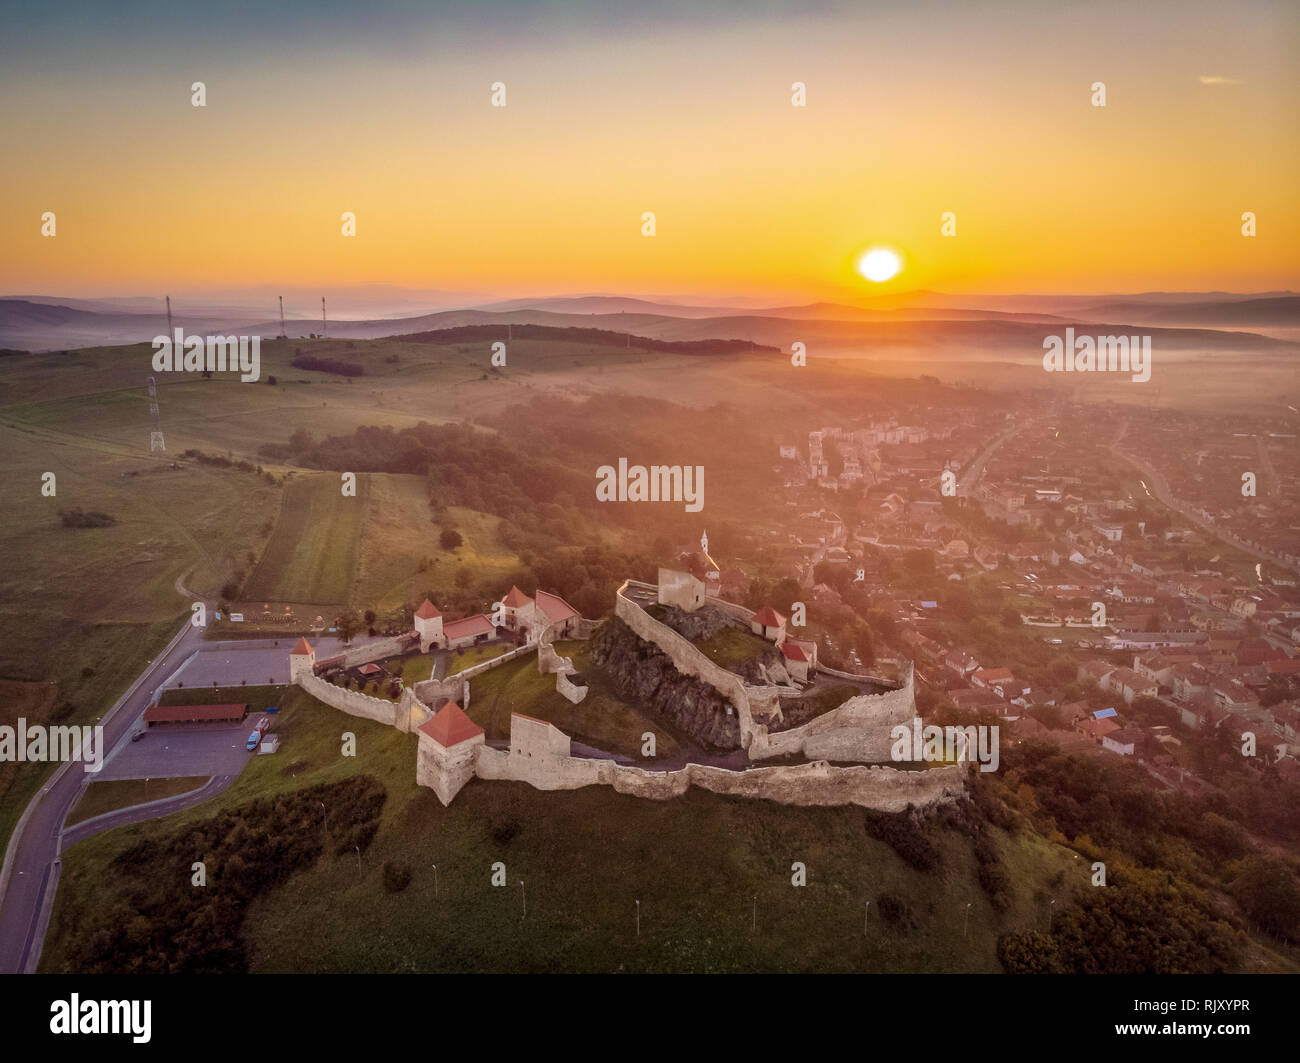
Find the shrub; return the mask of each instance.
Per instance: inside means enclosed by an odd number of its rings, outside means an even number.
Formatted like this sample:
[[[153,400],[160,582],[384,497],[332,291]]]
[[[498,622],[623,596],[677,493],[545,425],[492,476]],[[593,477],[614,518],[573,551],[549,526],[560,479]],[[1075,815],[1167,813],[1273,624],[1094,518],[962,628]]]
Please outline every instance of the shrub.
[[[907,931],[916,927],[917,922],[911,905],[902,897],[893,893],[884,893],[877,898],[877,904],[882,918],[887,924],[903,931]]]
[[[412,870],[407,864],[388,860],[383,866],[383,886],[386,892],[393,893],[403,892],[410,883],[412,878]]]

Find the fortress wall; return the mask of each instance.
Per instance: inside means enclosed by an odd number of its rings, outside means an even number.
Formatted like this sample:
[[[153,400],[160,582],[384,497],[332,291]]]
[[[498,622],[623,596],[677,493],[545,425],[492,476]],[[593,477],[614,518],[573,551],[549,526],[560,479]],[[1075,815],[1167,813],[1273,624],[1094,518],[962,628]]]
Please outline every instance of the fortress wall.
[[[570,681],[567,672],[556,672],[556,689],[561,695],[574,704],[580,703],[588,693],[588,687],[584,686],[580,687]]]
[[[912,682],[912,670],[908,668],[903,687],[878,694],[864,694],[847,700],[840,706],[796,728],[770,734],[766,726],[759,726],[749,747],[749,758],[756,760],[779,756],[801,754],[815,760],[852,761],[885,761],[890,759],[890,730],[899,723],[908,724],[917,715]]]
[[[692,785],[717,793],[747,798],[762,798],[790,805],[827,806],[856,805],[895,813],[911,805],[922,807],[956,799],[965,794],[965,769],[957,764],[911,772],[876,766],[837,767],[824,762],[734,771],[694,763],[676,771],[656,772],[614,762],[538,752],[528,756],[476,745],[474,773],[481,778],[525,782],[540,790],[568,790],[590,785],[611,785],[618,792],[656,801],[680,797]]]
[[[475,773],[479,778],[518,781],[525,782],[540,790],[568,790],[596,784],[608,784],[612,782],[615,765],[613,761],[549,755],[528,757],[484,746],[475,746]]]
[[[624,596],[621,588],[616,597],[615,613],[640,637],[654,644],[670,657],[679,672],[699,679],[712,686],[731,701],[738,715],[742,745],[747,745],[754,732],[754,725],[745,685],[739,676],[722,668],[711,661],[686,638],[653,618],[635,603]]]
[[[407,713],[399,713],[399,704],[335,686],[318,677],[304,674],[299,676],[297,684],[312,696],[325,703],[352,715],[366,718],[403,729],[402,722]]]
[[[818,663],[817,672],[839,678],[855,681],[865,679],[890,687],[896,687],[900,685],[906,685],[911,679],[907,677],[900,677],[900,681],[867,674],[856,674],[834,669]]]
[[[411,689],[420,703],[427,707],[431,708],[442,698],[455,701],[464,709],[468,709],[470,692],[468,682],[462,673],[439,680],[427,680],[416,683]]]
[[[537,647],[538,643],[527,643],[497,657],[457,672],[449,678],[468,680],[493,668],[524,655],[533,652]],[[462,704],[462,708],[467,707]]]
[[[711,599],[710,604],[731,618],[742,623],[747,631],[756,612],[737,604],[726,601],[720,598]]]

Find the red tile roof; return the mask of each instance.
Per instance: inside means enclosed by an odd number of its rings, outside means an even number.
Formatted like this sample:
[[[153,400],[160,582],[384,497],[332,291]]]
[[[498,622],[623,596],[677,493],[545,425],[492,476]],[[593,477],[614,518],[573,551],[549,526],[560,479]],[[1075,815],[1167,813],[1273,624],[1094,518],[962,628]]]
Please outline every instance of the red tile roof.
[[[432,603],[427,597],[414,615],[418,618],[423,619],[437,618],[441,615],[438,609]]]
[[[242,719],[247,709],[247,704],[228,703],[208,705],[179,705],[171,706],[153,705],[146,709],[143,718],[146,724],[160,723],[219,721]]]
[[[770,606],[765,606],[754,615],[753,621],[758,623],[764,627],[781,627],[786,620]]]
[[[808,663],[808,658],[802,648],[795,644],[790,642],[783,642],[780,647],[783,654],[787,659],[794,661]]]
[[[549,621],[556,622],[566,620],[579,615],[575,609],[559,596],[539,589],[536,596],[536,603]]]
[[[304,637],[300,638],[292,651],[291,649],[291,655],[310,655],[314,652],[313,649]]]
[[[509,608],[516,608],[530,604],[533,600],[519,590],[517,586],[512,585],[511,590],[503,600],[503,605]]]
[[[484,634],[493,634],[496,630],[489,617],[483,614],[478,614],[444,624],[443,629],[444,636],[449,640]]]
[[[428,721],[418,729],[445,748],[450,748],[460,743],[484,734],[484,729],[473,722],[455,702],[449,701]]]

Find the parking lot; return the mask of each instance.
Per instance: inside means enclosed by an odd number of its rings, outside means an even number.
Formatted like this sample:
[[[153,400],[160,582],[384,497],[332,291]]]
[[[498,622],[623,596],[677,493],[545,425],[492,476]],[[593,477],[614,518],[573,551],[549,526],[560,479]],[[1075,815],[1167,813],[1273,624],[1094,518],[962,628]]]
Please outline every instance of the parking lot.
[[[156,728],[148,731],[137,741],[126,740],[112,755],[95,778],[99,780],[228,775],[237,775],[250,758],[258,754],[245,750],[245,743],[259,715],[255,713],[238,725],[179,725]]]

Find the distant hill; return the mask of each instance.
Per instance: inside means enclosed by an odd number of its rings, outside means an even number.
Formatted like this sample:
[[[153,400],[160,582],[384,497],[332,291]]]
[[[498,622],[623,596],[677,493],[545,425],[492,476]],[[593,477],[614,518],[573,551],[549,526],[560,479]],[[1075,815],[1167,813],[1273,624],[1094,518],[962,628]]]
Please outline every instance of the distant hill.
[[[832,303],[715,313],[719,308],[665,304],[608,296],[534,301],[549,306],[582,306],[587,313],[525,306],[505,310],[457,309],[400,317],[329,321],[330,338],[375,339],[481,326],[536,326],[554,329],[586,329],[676,343],[729,340],[786,350],[797,340],[821,348],[821,353],[873,355],[905,348],[921,354],[942,352],[948,357],[997,352],[1015,357],[1041,351],[1043,337],[1073,325],[1080,334],[1149,333],[1166,349],[1231,351],[1296,350],[1290,341],[1257,334],[1250,328],[1300,325],[1300,297],[1290,294],[1234,298],[1211,292],[1178,302],[1159,292],[1119,302],[1090,300],[1091,306],[1031,312],[962,307],[872,308]],[[165,314],[93,310],[50,302],[0,298],[0,347],[39,351],[145,342],[166,331]],[[250,319],[243,311],[206,309],[200,313],[174,311],[174,323],[188,332],[277,336],[281,327],[277,318]],[[320,332],[319,319],[298,317],[285,323],[291,339]],[[592,307],[618,307],[597,313]]]

